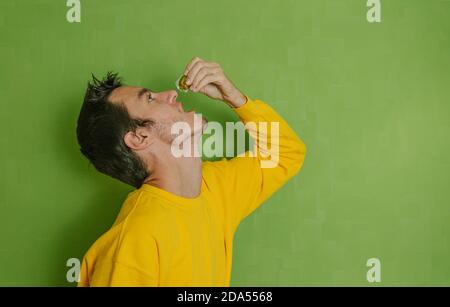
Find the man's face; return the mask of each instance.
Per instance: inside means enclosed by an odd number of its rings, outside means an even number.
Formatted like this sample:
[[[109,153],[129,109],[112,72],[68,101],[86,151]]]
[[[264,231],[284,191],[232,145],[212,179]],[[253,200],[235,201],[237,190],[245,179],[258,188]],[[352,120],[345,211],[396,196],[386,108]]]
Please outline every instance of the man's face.
[[[122,103],[127,109],[130,116],[136,119],[149,119],[155,122],[155,128],[158,129],[157,133],[161,140],[167,143],[171,142],[175,136],[171,134],[171,128],[174,123],[180,122],[184,122],[188,124],[193,134],[202,132],[205,123],[199,122],[199,116],[193,111],[184,111],[183,107],[181,102],[176,101],[178,95],[176,91],[172,90],[163,92],[155,92],[146,88],[127,86],[123,86],[114,90],[108,99],[114,103]],[[198,122],[194,126],[194,120]]]

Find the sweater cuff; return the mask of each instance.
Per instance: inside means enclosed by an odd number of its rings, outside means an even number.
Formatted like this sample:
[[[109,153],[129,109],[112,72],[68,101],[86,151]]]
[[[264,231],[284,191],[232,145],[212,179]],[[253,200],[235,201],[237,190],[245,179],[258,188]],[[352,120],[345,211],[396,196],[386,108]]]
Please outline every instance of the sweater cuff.
[[[233,108],[233,109],[241,119],[246,119],[248,116],[249,115],[253,113],[252,111],[255,107],[258,104],[256,100],[254,100],[248,96],[247,95],[243,95],[246,97],[246,103],[245,103],[241,106],[237,108]]]

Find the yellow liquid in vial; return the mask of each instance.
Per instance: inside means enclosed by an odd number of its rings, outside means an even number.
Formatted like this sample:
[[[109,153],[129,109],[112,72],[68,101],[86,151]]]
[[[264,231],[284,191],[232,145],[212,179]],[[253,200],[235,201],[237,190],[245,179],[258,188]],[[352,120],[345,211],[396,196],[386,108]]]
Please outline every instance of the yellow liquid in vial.
[[[177,80],[176,85],[176,86],[180,91],[187,92],[189,88],[187,84],[186,85],[187,77],[188,76],[183,75]]]

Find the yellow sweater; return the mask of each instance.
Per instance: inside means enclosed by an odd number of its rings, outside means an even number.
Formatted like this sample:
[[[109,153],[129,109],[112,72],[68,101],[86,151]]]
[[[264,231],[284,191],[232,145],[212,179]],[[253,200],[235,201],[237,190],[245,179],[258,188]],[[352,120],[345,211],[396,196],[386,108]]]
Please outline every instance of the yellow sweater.
[[[230,160],[203,163],[201,194],[195,199],[184,198],[147,184],[129,194],[113,226],[94,243],[85,256],[82,263],[79,286],[229,286],[232,262],[233,235],[240,222],[251,213],[275,191],[300,170],[306,153],[306,147],[284,120],[264,102],[247,98],[247,102],[241,107],[234,109],[244,123],[251,122],[279,122],[279,162],[276,168],[261,168],[261,157],[236,157]],[[249,133],[255,139],[259,138],[257,132],[249,127]],[[270,149],[272,144],[268,143],[265,147]]]

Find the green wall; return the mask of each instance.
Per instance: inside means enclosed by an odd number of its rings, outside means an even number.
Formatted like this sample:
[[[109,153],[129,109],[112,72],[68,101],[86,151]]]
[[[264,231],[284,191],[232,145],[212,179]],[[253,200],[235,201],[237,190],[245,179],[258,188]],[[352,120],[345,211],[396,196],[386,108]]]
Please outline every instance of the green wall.
[[[81,23],[67,23],[65,0],[1,0],[0,5],[0,198],[0,285],[72,285],[66,281],[66,259],[73,257],[81,258],[90,245],[112,224],[122,202],[131,188],[97,173],[79,153],[75,136],[75,124],[86,84],[91,72],[100,75],[111,69],[120,72],[128,84],[144,85],[159,90],[170,89],[188,61],[195,55],[221,63],[228,76],[246,95],[266,101],[285,117],[307,144],[309,153],[301,173],[280,190],[258,211],[242,223],[236,235],[232,281],[233,286],[302,285],[353,285],[370,286],[366,279],[366,261],[373,257],[381,259],[382,285],[450,285],[450,160],[449,156],[450,108],[450,1],[382,0],[382,23],[369,23],[366,19],[366,0],[237,0],[217,1],[195,0],[95,0],[82,0]],[[182,94],[180,100],[204,113],[211,120],[227,121],[238,119],[227,107],[197,94]]]

